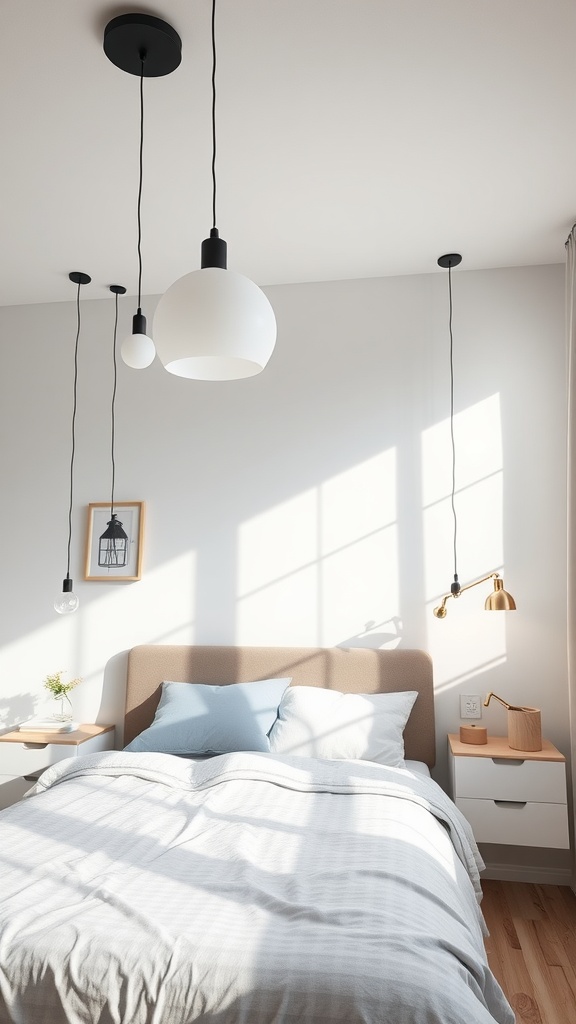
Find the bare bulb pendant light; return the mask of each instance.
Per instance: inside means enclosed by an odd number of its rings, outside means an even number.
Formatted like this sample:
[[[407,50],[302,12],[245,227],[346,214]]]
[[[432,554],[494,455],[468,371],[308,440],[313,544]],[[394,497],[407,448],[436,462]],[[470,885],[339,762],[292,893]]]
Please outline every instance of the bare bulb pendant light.
[[[142,275],[142,230],[141,207],[143,178],[144,122],[144,77],[163,77],[177,68],[181,61],[181,40],[173,28],[162,20],[145,14],[126,14],[113,19],[106,27],[104,37],[104,52],[117,67],[140,78],[140,131],[139,154],[139,180],[137,208],[138,239],[137,243],[138,261],[138,297],[137,312],[133,315],[132,332],[124,341],[121,347],[122,360],[129,366],[137,369],[146,368],[153,362],[156,353],[154,343],[147,333],[147,322],[141,307]]]
[[[54,602],[54,610],[60,614],[71,614],[79,608],[79,600],[73,589],[73,581],[70,575],[70,565],[72,530],[73,495],[74,485],[74,467],[76,442],[75,431],[77,404],[78,357],[81,324],[80,305],[80,292],[81,286],[91,283],[91,279],[87,274],[80,272],[72,272],[68,275],[70,280],[77,285],[76,307],[77,313],[77,326],[74,351],[73,411],[72,413],[70,475],[68,522],[67,564],[66,576],[63,581],[62,592],[58,594]]]
[[[129,366],[136,369],[145,368],[151,364],[155,357],[155,349],[153,340],[147,335],[147,323],[141,307],[142,271],[142,233],[141,206],[143,175],[144,114],[144,100],[143,93],[144,71],[146,56],[143,50],[141,56],[140,93],[140,135],[139,158],[139,181],[137,207],[138,238],[137,242],[138,264],[138,295],[137,312],[133,315],[132,332],[124,341],[121,348],[122,359]]]
[[[107,524],[107,528],[99,538],[98,557],[98,565],[103,568],[116,568],[126,566],[128,559],[128,551],[129,539],[114,511],[115,467],[115,405],[117,386],[117,361],[116,357],[119,295],[126,293],[126,288],[120,285],[111,285],[110,290],[115,296],[115,315],[113,337],[113,383],[111,407],[111,486],[110,519]]]
[[[175,375],[200,380],[232,380],[256,375],[264,369],[274,349],[277,333],[275,316],[270,302],[258,286],[248,278],[227,268],[227,243],[220,237],[216,222],[216,62],[215,21],[216,0],[212,1],[211,26],[212,50],[212,201],[213,223],[209,237],[201,243],[201,269],[189,273],[172,284],[159,301],[154,317],[154,335],[158,356],[167,370]]]
[[[454,431],[454,372],[452,315],[453,311],[451,270],[462,262],[461,254],[451,253],[440,257],[437,262],[440,267],[448,270],[449,314],[450,362],[450,431],[452,455],[452,473],[451,504],[453,520],[453,550],[454,572],[450,593],[443,596],[439,605],[432,610],[436,618],[444,619],[447,613],[446,603],[450,597],[457,598],[466,591],[490,579],[494,580],[494,589],[485,602],[485,610],[515,610],[516,606],[513,597],[504,590],[503,581],[496,571],[464,586],[460,585],[457,568],[457,518],[455,504],[456,476],[456,455]]]

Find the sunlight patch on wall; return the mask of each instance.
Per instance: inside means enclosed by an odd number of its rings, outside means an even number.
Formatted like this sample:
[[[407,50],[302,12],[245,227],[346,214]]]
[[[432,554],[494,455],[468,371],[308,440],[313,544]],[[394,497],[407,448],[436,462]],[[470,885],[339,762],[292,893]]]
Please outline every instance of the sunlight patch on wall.
[[[83,609],[81,644],[81,674],[86,678],[101,679],[109,659],[140,643],[193,643],[196,608],[196,553],[190,550],[144,573],[141,580],[131,584],[102,585],[104,589],[100,599],[92,602]],[[99,687],[84,687],[77,691],[78,710],[91,722],[98,713]],[[96,588],[100,585],[96,583],[90,585]]]
[[[84,607],[83,624],[85,635],[82,648],[83,652],[84,672],[102,664],[102,638],[105,638],[106,646],[116,651],[125,649],[140,643],[193,643],[196,608],[196,553],[188,551],[144,573],[141,580],[131,584],[90,584],[95,588],[103,586],[102,600],[93,601]]]
[[[366,537],[395,522],[397,515],[396,476],[396,451],[392,449],[368,460],[328,480],[320,486],[322,554],[341,549],[347,545],[356,543],[361,537]]]
[[[398,541],[396,524],[391,524],[347,548],[324,559],[321,572],[322,595],[320,603],[320,645],[329,647],[340,644],[345,646],[370,645],[370,623],[384,619],[391,620],[398,615]],[[373,638],[375,646],[381,646],[382,634]],[[379,620],[375,618],[380,610]]]
[[[112,584],[77,580],[75,588],[80,598],[80,609],[71,616],[59,616],[47,605],[47,623],[10,644],[4,644],[0,652],[0,675],[3,681],[0,699],[0,727],[25,720],[35,714],[47,713],[50,703],[42,684],[48,673],[63,670],[66,678],[81,677],[83,682],[73,693],[74,713],[84,721],[94,721],[99,712],[102,676],[109,660],[139,643],[194,643],[196,554],[187,552],[144,573],[141,582]]]
[[[316,559],[317,549],[319,495],[317,489],[311,489],[257,516],[240,526],[239,537],[239,596],[251,594],[269,586],[270,582],[285,580],[313,563]]]
[[[452,455],[449,418],[424,432],[422,439],[423,485],[424,576],[426,600],[428,647],[435,666],[435,678],[438,689],[475,677],[506,657],[506,613],[486,613],[483,604],[493,588],[489,581],[447,602],[447,617],[442,620],[433,617],[433,610],[444,593],[449,593],[454,573],[453,535],[454,524],[451,502],[452,476]],[[503,464],[500,396],[495,394],[454,416],[454,433],[456,453],[456,476],[455,505],[457,520],[457,560],[459,580],[462,587],[493,571],[503,571]]]
[[[466,597],[472,598],[472,592],[453,604],[446,619],[442,621],[435,619],[432,614],[433,604],[429,605],[429,616],[433,621],[428,624],[429,640],[428,650],[433,659],[435,686],[438,691],[445,689],[451,684],[460,684],[472,679],[476,679],[474,692],[482,692],[483,685],[479,677],[505,661],[506,643],[506,615],[511,613],[484,611],[483,586],[477,588],[479,595],[470,606],[464,604]],[[440,632],[442,626],[447,627],[444,633]]]
[[[458,525],[457,540],[457,556],[459,580],[462,586],[493,571],[498,571],[503,562],[502,511],[503,503],[503,477],[500,471],[461,492],[457,491],[455,500]],[[424,510],[425,589],[427,600],[432,602],[432,608],[437,602],[435,598],[448,592],[453,579],[454,569],[453,546],[453,523],[450,496]],[[447,618],[451,615],[456,606],[481,601],[482,605],[493,587],[489,582],[468,592],[456,600],[450,599],[447,605]]]
[[[503,464],[500,401],[500,394],[495,394],[454,415],[454,435],[456,451],[456,485],[459,492],[480,480],[502,470]],[[452,486],[452,455],[449,417],[423,432],[422,439],[422,464],[423,468],[422,485],[424,508],[428,507],[450,495]]]
[[[40,706],[47,702],[43,690],[43,681],[48,672],[55,671],[66,666],[66,662],[62,663],[63,653],[66,648],[72,635],[67,619],[74,617],[70,616],[64,620],[53,612],[53,621],[49,624],[29,632],[11,643],[2,645],[0,652],[0,675],[2,682],[0,697],[0,729],[24,721],[36,715]],[[59,662],[54,664],[52,652],[56,638],[58,640]]]
[[[366,625],[398,616],[397,528],[396,523],[396,453],[392,450],[374,457],[271,509],[242,524],[239,529],[239,545],[237,644],[271,644],[330,645],[341,643],[366,629]]]

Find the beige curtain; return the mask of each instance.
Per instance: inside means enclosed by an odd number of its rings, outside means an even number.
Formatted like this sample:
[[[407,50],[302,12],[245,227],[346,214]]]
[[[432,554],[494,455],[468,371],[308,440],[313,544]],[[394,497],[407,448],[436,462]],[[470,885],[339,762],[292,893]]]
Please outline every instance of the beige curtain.
[[[573,779],[576,766],[576,223],[566,241],[567,262],[566,267],[566,304],[567,350],[568,408],[567,469],[568,504],[568,546],[567,550],[568,562],[567,612],[569,703]],[[575,817],[576,822],[576,785],[573,790]],[[573,877],[572,886],[576,892],[576,877]],[[574,846],[576,848],[576,836],[573,836]]]

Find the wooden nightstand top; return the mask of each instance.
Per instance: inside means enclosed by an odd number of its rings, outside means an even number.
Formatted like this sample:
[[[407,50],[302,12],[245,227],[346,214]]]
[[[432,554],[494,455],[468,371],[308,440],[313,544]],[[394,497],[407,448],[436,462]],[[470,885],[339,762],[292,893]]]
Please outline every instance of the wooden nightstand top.
[[[67,733],[63,733],[26,731],[22,729],[16,730],[0,735],[0,742],[36,744],[60,744],[76,746],[94,737],[115,729],[115,725],[82,724],[77,730]]]
[[[489,736],[486,744],[469,744],[461,742],[458,734],[448,734],[450,748],[454,756],[482,757],[548,761],[565,761],[565,756],[549,741],[542,739],[542,749],[538,751],[526,751],[514,749],[509,746],[507,737]]]

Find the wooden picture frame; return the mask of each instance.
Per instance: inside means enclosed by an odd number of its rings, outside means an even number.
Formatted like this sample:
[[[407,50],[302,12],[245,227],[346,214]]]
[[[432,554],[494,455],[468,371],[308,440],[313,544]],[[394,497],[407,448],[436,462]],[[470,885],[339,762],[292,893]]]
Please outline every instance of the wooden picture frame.
[[[98,563],[100,539],[107,528],[111,519],[111,505],[110,501],[89,503],[88,510],[85,568],[85,581],[117,582],[129,582],[141,580],[145,513],[145,503],[141,501],[114,502],[114,513],[128,538],[126,564],[121,566],[103,566]]]

